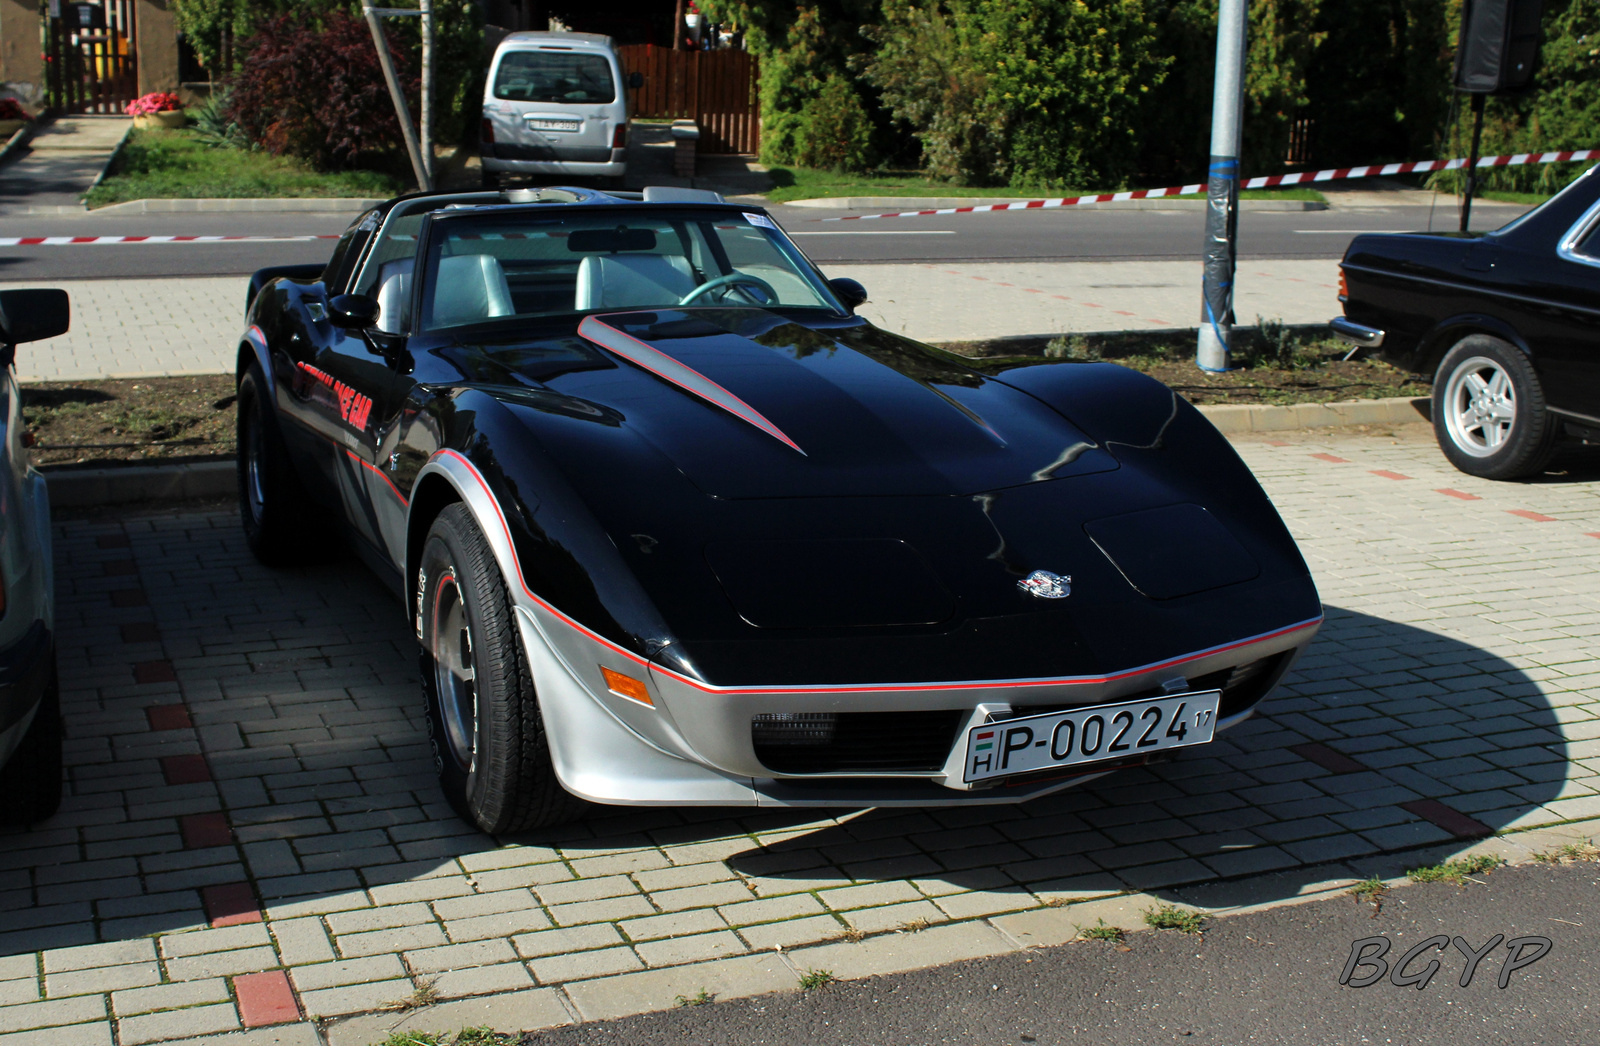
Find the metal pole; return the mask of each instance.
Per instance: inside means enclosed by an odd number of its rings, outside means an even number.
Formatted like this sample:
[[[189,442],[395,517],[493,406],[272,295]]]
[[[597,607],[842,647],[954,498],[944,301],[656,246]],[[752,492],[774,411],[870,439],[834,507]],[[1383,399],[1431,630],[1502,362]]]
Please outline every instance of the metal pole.
[[[434,27],[433,0],[419,0],[421,15],[421,54],[420,115],[420,149],[424,167],[428,176],[428,184],[431,189],[434,173],[433,120],[434,68]]]
[[[1203,284],[1203,305],[1196,355],[1197,366],[1206,371],[1226,371],[1230,365],[1230,339],[1232,326],[1239,174],[1239,158],[1243,102],[1243,77],[1248,21],[1246,0],[1220,0],[1208,177]]]
[[[363,10],[373,37],[377,54],[400,124],[403,137],[419,188],[423,190],[432,190],[432,182],[427,168],[422,161],[422,155],[415,130],[412,124],[408,106],[402,92],[377,12],[370,4],[363,3]]]
[[[1480,148],[1486,96],[1481,93],[1474,93],[1472,101],[1474,123],[1466,175],[1465,191],[1460,214],[1459,231],[1466,232],[1469,227],[1472,201],[1477,185],[1477,166]]]

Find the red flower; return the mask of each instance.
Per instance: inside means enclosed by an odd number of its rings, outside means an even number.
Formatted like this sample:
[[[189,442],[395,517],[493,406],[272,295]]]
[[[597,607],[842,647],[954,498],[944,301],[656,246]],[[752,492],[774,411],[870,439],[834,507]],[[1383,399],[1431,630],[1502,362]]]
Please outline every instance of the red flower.
[[[125,113],[132,116],[150,115],[156,113],[183,109],[182,103],[176,95],[168,92],[152,92],[130,102],[124,108]]]

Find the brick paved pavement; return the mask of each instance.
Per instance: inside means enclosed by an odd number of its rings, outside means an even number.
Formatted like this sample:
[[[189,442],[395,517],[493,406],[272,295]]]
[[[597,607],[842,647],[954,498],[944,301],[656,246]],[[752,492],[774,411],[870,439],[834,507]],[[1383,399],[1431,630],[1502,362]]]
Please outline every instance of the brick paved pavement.
[[[1204,750],[1016,808],[862,812],[604,809],[566,830],[497,841],[468,830],[440,802],[424,746],[413,647],[397,603],[357,565],[330,562],[274,573],[250,560],[231,512],[74,519],[59,524],[60,644],[69,734],[70,794],[60,815],[39,830],[0,835],[0,1046],[198,1041],[238,1045],[315,1043],[324,1032],[313,1021],[437,997],[438,1005],[326,1025],[333,1046],[365,1046],[391,1027],[537,1027],[661,1006],[703,988],[724,996],[790,987],[810,967],[850,976],[1066,940],[1077,923],[1130,921],[1150,895],[1216,907],[1240,903],[1223,879],[1277,872],[1250,885],[1248,901],[1284,900],[1423,862],[1389,853],[1487,829],[1506,831],[1600,816],[1600,569],[1600,473],[1496,485],[1453,472],[1428,442],[1328,434],[1237,444],[1297,533],[1329,607],[1326,629],[1264,712]]]
[[[828,274],[863,280],[873,298],[860,312],[882,328],[925,340],[942,341],[1083,331],[1191,327],[1197,322],[1200,263],[1159,261],[1071,263],[1052,262],[829,265]],[[247,282],[242,276],[205,278],[60,281],[72,296],[73,328],[66,336],[26,346],[16,360],[19,379],[26,382],[231,372],[235,362]],[[1257,315],[1293,323],[1322,323],[1339,311],[1334,260],[1286,260],[1240,265],[1238,313],[1241,322],[1254,323]],[[38,248],[34,250],[139,251],[139,246]],[[0,287],[37,285],[0,283]]]

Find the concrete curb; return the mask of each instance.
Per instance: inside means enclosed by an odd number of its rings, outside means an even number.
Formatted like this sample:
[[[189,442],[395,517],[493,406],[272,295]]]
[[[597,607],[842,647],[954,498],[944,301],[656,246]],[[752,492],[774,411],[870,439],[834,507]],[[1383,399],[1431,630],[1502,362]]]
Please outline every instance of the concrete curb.
[[[98,506],[143,501],[177,501],[234,496],[237,491],[236,464],[228,461],[117,468],[45,471],[51,505],[57,508]]]
[[[23,126],[13,133],[0,150],[0,163],[3,163],[15,153],[23,149],[32,137],[38,120],[25,122]]]
[[[1431,420],[1431,401],[1425,397],[1398,397],[1326,403],[1306,403],[1287,405],[1242,405],[1224,404],[1200,406],[1198,410],[1224,434],[1236,434],[1364,424],[1391,425]]]
[[[97,176],[89,188],[90,192],[107,178],[121,155],[133,131],[133,126],[130,122]],[[83,209],[87,210],[86,202]]]
[[[770,206],[840,209],[937,209],[992,204],[1025,202],[1038,197],[839,197],[788,201]],[[1207,201],[1196,199],[1155,198],[1077,205],[1082,208],[1120,210],[1204,210]],[[1293,200],[1247,200],[1240,201],[1240,209],[1256,211],[1322,211],[1328,209],[1328,205],[1317,201]]]
[[[985,896],[995,901],[992,916],[874,934],[855,942],[844,940],[579,980],[443,1002],[404,1013],[364,1013],[336,1019],[322,1029],[330,1046],[371,1046],[395,1032],[446,1032],[459,1027],[487,1025],[500,1032],[533,1031],[672,1009],[701,990],[720,1001],[798,990],[801,975],[810,970],[825,970],[841,981],[896,974],[967,960],[1069,944],[1098,919],[1131,933],[1148,931],[1143,912],[1173,899],[1210,919],[1339,897],[1363,879],[1378,878],[1390,888],[1410,884],[1405,871],[1479,853],[1500,857],[1509,864],[1532,863],[1536,855],[1592,837],[1594,820],[1450,843],[1241,878],[1092,898],[1074,897],[1065,905],[1005,912],[1005,899],[995,892]]]
[[[237,491],[236,468],[233,461],[46,471],[51,503],[57,507],[87,507],[151,501],[180,501],[234,496]],[[1429,420],[1429,399],[1405,397],[1373,400],[1285,405],[1210,405],[1197,408],[1224,434],[1241,434],[1361,424],[1400,424]]]
[[[384,201],[379,199],[355,198],[240,198],[140,199],[93,209],[95,215],[117,215],[159,213],[288,213],[292,212],[359,213]]]

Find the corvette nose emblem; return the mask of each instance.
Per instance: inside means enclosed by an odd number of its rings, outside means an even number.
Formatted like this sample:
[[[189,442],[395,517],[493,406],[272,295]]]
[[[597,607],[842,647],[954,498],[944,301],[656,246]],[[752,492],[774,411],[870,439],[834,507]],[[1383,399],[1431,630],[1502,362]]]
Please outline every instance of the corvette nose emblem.
[[[1071,594],[1071,576],[1062,576],[1046,570],[1035,570],[1026,578],[1017,582],[1017,586],[1022,592],[1039,598],[1050,599],[1058,599],[1065,598]]]

